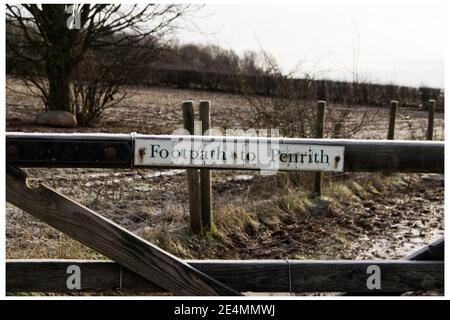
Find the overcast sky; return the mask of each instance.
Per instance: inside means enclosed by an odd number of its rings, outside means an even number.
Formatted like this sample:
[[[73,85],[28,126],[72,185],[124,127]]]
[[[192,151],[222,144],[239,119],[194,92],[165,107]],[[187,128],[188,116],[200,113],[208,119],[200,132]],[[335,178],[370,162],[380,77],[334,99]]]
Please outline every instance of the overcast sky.
[[[322,78],[345,80],[352,80],[352,70],[358,70],[359,79],[382,83],[391,83],[414,86],[425,85],[439,87],[444,87],[444,7],[436,3],[406,4],[331,4],[254,4],[206,5],[193,20],[199,32],[181,31],[178,35],[182,42],[210,43],[234,50],[239,53],[249,50],[260,50],[261,47],[272,54],[286,72],[298,70],[298,76],[303,72],[313,73],[320,72]]]

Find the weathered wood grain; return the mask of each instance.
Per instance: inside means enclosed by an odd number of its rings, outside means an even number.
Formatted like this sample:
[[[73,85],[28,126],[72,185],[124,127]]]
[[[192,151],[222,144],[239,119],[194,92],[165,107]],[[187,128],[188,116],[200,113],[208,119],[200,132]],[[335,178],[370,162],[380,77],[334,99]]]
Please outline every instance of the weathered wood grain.
[[[387,139],[390,140],[394,140],[395,130],[395,126],[397,113],[398,107],[398,101],[394,100],[392,100],[391,102],[390,100],[389,113],[389,119],[388,130]]]
[[[78,134],[50,134],[6,133],[7,151],[7,163],[13,165],[21,167],[115,167],[130,168],[132,164],[129,159],[133,157],[133,150],[124,146],[115,153],[115,144],[105,149],[105,139],[119,139],[121,143],[125,142],[127,146],[132,144],[134,136],[130,135]],[[281,144],[286,142],[298,144],[340,146],[345,146],[344,171],[349,172],[409,172],[444,173],[444,142],[438,141],[359,140],[335,139],[295,139],[281,138],[276,140]],[[216,137],[228,141],[252,140],[258,138]],[[77,146],[89,144],[90,153],[88,154]],[[110,159],[114,159],[116,155],[119,159],[113,164],[105,159],[105,151]],[[152,136],[160,139],[171,139],[171,136]],[[193,139],[202,139],[202,136],[194,136]],[[137,134],[136,137],[152,137]],[[214,169],[227,169],[225,168],[215,167]],[[84,162],[85,157],[89,160]]]
[[[190,225],[191,230],[196,234],[201,234],[202,230],[201,202],[200,183],[200,177],[198,169],[186,169],[189,198],[189,203]],[[195,130],[194,125],[194,116],[193,101],[185,101],[182,105],[182,111],[184,124],[184,128],[193,136]]]
[[[419,261],[421,260],[444,261],[445,247],[445,241],[444,236],[440,238],[412,253],[405,257],[406,260],[412,260]]]
[[[185,263],[181,260],[133,234],[116,224],[87,208],[64,196],[52,189],[44,185],[37,188],[29,188],[26,183],[26,174],[20,170],[7,165],[6,198],[8,202],[29,213],[57,229],[124,266],[131,271],[159,285],[163,288],[178,295],[238,295],[240,294]]]
[[[321,139],[323,138],[324,134],[325,111],[326,102],[324,101],[318,101],[317,109],[316,130],[316,138]],[[313,190],[315,195],[320,196],[321,196],[322,191],[323,173],[321,172],[315,172],[314,177]]]
[[[427,136],[427,140],[433,140],[434,130],[434,120],[435,116],[436,102],[434,99],[430,99],[428,102],[428,117]]]
[[[443,262],[431,261],[433,262],[405,261],[389,261],[378,260],[374,261],[341,261],[333,263],[329,263],[326,261],[319,261],[301,266],[291,266],[292,270],[292,278],[296,279],[293,285],[295,291],[302,291],[302,287],[306,287],[312,291],[322,291],[321,289],[325,287],[329,290],[335,292],[349,291],[354,292],[402,292],[419,290],[442,289],[444,284],[444,266]],[[381,290],[368,290],[366,283],[369,276],[366,272],[369,265],[376,265],[380,267],[381,271]],[[320,275],[317,270],[321,271]]]
[[[211,176],[210,169],[200,169],[200,181],[201,203],[202,226],[205,232],[211,230],[212,224],[212,197]],[[202,135],[209,130],[211,126],[210,105],[210,101],[199,101],[199,118],[202,124]]]
[[[350,261],[346,260],[336,261],[266,260],[244,260],[238,261],[222,260],[185,261],[186,263],[231,287],[243,292],[249,291],[254,292],[337,292],[348,291],[375,294],[379,292],[402,292],[416,290],[439,290],[443,288],[444,265],[442,261],[405,261],[377,260]],[[111,261],[69,260],[7,260],[6,267],[6,287],[8,292],[59,292],[68,291],[66,284],[67,275],[66,270],[69,265],[76,265],[80,267],[82,276],[81,285],[81,291],[105,291],[121,289],[125,291],[146,292],[166,292],[164,289]],[[381,290],[369,290],[366,285],[366,281],[369,275],[366,273],[367,267],[374,264],[379,266],[381,270]],[[291,273],[291,288],[289,278],[289,269]]]
[[[407,261],[436,261],[444,263],[444,252],[445,244],[444,237],[442,237],[429,244],[413,252],[404,258]],[[398,295],[408,291],[407,289],[402,291],[386,291],[382,293],[374,294],[377,295]],[[346,292],[339,295],[346,296],[367,295],[369,294],[365,294],[359,293],[357,291],[353,292]],[[444,275],[442,269],[442,280],[440,288],[435,288],[442,291],[444,290]]]

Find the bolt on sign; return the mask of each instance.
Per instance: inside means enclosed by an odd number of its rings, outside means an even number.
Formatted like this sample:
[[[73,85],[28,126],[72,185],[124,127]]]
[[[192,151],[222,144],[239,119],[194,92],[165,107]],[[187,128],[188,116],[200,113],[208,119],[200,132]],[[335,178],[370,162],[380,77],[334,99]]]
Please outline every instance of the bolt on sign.
[[[134,141],[134,165],[139,166],[211,168],[222,169],[243,169],[272,171],[285,170],[312,171],[324,171],[343,172],[344,163],[344,146],[334,146],[304,143],[298,140],[292,141],[288,139],[268,138],[238,137],[212,136],[175,136],[157,137],[147,136],[142,138],[136,137]]]

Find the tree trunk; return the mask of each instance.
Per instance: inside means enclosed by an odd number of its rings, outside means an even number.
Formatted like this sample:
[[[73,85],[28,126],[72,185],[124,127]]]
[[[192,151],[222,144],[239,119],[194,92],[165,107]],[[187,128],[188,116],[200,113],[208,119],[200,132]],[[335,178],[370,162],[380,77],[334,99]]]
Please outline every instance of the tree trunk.
[[[65,64],[64,62],[60,63],[56,62],[55,59],[49,59],[46,64],[49,87],[48,105],[47,106],[48,111],[61,110],[72,112],[72,109],[70,95],[70,67]]]
[[[73,52],[75,39],[74,34],[78,30],[72,30],[68,28],[67,23],[68,16],[65,11],[66,4],[50,5],[42,5],[42,31],[45,36],[47,51],[45,55],[46,59],[46,68],[49,86],[49,90],[47,100],[48,105],[46,106],[49,111],[60,110],[72,112],[70,94],[70,76],[75,63]],[[46,21],[52,21],[48,24]]]

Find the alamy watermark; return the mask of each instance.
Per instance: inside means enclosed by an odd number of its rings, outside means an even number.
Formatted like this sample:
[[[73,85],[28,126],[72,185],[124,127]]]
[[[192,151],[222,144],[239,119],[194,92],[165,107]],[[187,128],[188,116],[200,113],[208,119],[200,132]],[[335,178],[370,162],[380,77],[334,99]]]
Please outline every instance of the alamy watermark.
[[[366,285],[369,290],[380,290],[381,288],[381,270],[379,266],[377,265],[369,265],[365,273],[370,274],[366,282]]]
[[[81,270],[79,266],[77,265],[69,265],[67,268],[66,273],[69,274],[68,279],[67,277],[66,283],[67,289],[72,290],[80,290],[81,288]]]
[[[66,5],[65,12],[70,15],[67,19],[66,21],[66,25],[68,29],[81,29],[81,14],[80,10],[79,5],[75,5],[74,4],[70,5]]]

